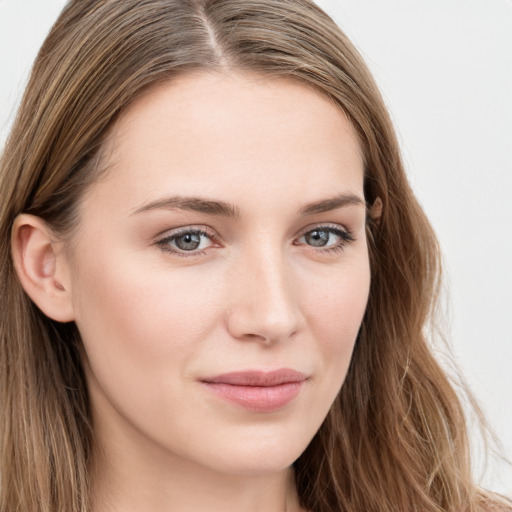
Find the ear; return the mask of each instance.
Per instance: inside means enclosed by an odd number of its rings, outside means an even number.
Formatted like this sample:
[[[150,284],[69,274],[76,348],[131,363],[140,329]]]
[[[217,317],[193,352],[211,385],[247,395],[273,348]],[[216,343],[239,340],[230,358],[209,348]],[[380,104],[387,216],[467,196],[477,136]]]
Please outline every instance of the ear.
[[[380,223],[382,212],[383,205],[382,200],[378,197],[377,197],[374,202],[371,206],[369,210],[369,214],[370,218],[374,224],[378,226]]]
[[[39,217],[26,214],[17,215],[13,225],[11,243],[12,253],[15,269],[22,286],[32,300],[47,317],[60,322],[68,322],[74,320],[68,266],[61,242],[56,241],[49,226]]]

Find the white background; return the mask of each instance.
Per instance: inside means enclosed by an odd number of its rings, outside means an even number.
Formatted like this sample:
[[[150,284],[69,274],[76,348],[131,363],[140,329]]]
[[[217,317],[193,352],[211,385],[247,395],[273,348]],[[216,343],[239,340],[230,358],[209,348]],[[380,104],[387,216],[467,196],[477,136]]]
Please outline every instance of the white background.
[[[376,77],[395,122],[411,181],[438,234],[445,256],[449,304],[447,310],[450,321],[449,339],[457,361],[502,443],[505,455],[512,459],[512,216],[512,0],[319,0],[319,4],[331,14],[360,50]],[[47,32],[64,4],[63,0],[0,0],[0,147],[4,141],[35,55]],[[512,467],[492,458],[484,483],[492,489],[512,495]],[[483,462],[474,464],[480,469]]]

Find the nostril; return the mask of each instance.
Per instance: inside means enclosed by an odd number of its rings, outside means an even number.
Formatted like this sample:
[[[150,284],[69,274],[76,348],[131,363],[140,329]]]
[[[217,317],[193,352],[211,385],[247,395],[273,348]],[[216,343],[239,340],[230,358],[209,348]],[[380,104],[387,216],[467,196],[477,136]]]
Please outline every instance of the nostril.
[[[301,330],[303,323],[303,318],[300,307],[300,298],[293,284],[297,281],[290,274],[290,267],[288,263],[283,257],[282,251],[276,249],[275,245],[262,247],[261,244],[244,255],[243,260],[239,260],[240,265],[235,269],[241,279],[231,279],[232,284],[227,291],[230,300],[226,318],[228,331],[235,339],[250,341],[258,341],[267,345],[293,338]]]
[[[253,308],[248,305],[245,306],[241,305],[237,308],[231,308],[228,313],[227,318],[227,329],[233,337],[240,340],[255,341],[268,345],[291,339],[297,335],[302,325],[301,318],[299,311],[290,311],[280,313],[274,309],[270,310],[266,308]]]

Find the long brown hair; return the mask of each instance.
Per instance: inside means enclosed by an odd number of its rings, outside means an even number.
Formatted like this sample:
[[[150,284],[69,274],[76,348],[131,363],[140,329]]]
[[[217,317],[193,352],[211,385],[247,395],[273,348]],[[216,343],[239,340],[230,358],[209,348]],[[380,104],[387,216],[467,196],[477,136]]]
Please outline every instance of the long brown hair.
[[[371,75],[356,50],[332,20],[310,0],[70,0],[41,48],[0,164],[0,339],[1,473],[0,512],[89,512],[89,468],[94,438],[86,385],[80,358],[80,338],[74,324],[60,324],[45,317],[27,297],[17,279],[10,254],[10,232],[15,216],[24,211],[43,218],[63,238],[77,225],[77,206],[85,190],[96,179],[102,141],[121,111],[147,88],[189,70],[250,71],[273,77],[293,77],[327,94],[347,115],[357,131],[365,158],[365,196],[369,206],[381,200],[383,212],[378,222],[368,219],[372,281],[369,301],[347,378],[323,425],[295,465],[297,486],[302,506],[313,512],[470,511],[487,510],[482,493],[472,482],[465,420],[461,404],[450,382],[433,357],[423,330],[435,306],[440,276],[440,257],[436,239],[408,184],[390,119]]]

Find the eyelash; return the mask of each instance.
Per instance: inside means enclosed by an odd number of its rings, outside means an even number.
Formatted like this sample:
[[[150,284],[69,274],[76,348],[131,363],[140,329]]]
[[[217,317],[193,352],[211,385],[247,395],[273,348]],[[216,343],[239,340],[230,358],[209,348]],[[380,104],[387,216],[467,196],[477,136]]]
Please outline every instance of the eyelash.
[[[294,243],[294,245],[306,245],[316,252],[325,253],[337,253],[342,251],[351,243],[355,241],[353,234],[348,229],[342,229],[338,226],[324,225],[319,225],[305,231],[297,238],[300,239],[315,231],[324,232],[338,236],[340,240],[332,246],[324,247],[320,246],[317,248],[311,245]],[[200,255],[204,254],[205,250],[199,251],[194,249],[189,251],[174,248],[169,244],[186,235],[196,235],[208,237],[215,243],[215,236],[205,230],[198,228],[187,227],[174,232],[170,235],[159,240],[155,243],[164,251],[182,257],[187,257]]]
[[[198,228],[187,227],[178,230],[158,241],[156,243],[163,251],[182,257],[187,257],[200,255],[204,253],[204,250],[202,251],[193,250],[189,251],[175,249],[170,246],[170,243],[186,235],[198,235],[207,237],[214,241],[215,237],[210,233],[202,229]]]
[[[332,246],[315,248],[314,246],[308,245],[311,249],[325,254],[329,254],[342,252],[347,246],[355,241],[354,235],[347,229],[343,229],[338,226],[326,225],[319,225],[305,231],[298,237],[300,239],[315,231],[322,232],[326,232],[330,234],[333,234],[339,237],[339,241]]]

